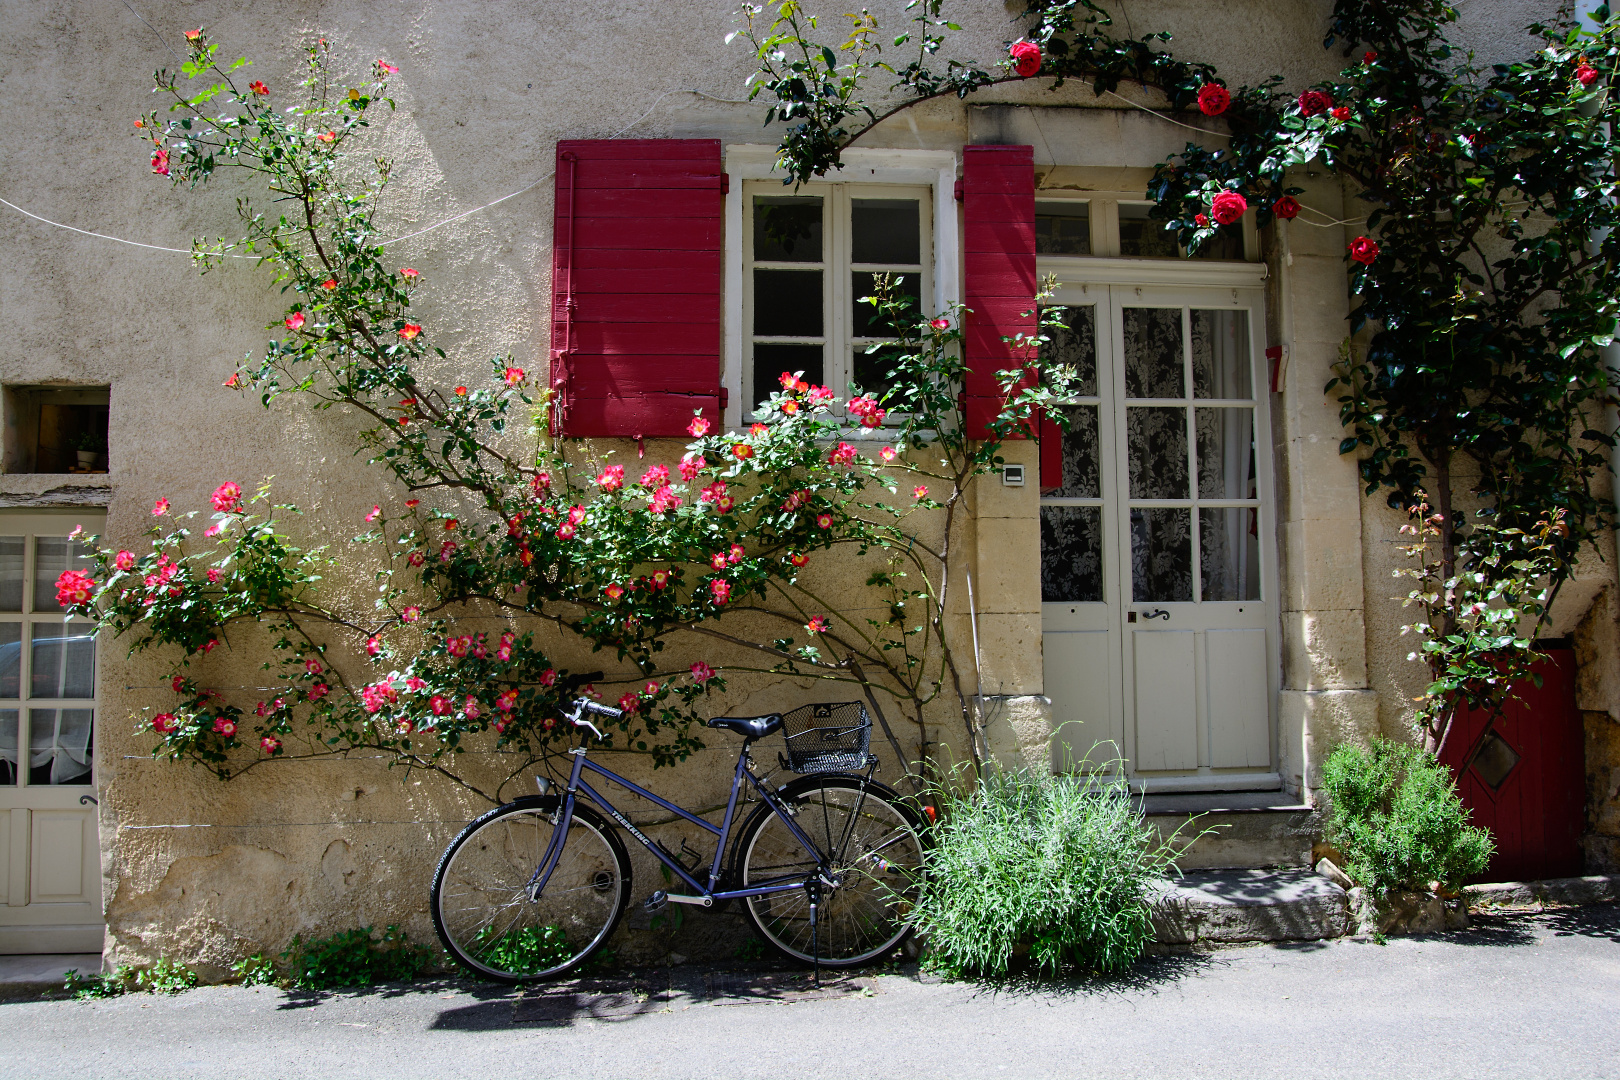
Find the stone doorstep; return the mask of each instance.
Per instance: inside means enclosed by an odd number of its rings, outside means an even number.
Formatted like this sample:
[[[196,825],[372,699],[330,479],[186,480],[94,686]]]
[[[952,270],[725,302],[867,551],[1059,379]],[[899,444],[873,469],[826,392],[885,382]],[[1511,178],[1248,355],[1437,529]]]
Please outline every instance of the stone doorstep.
[[[1521,908],[1541,909],[1547,907],[1569,906],[1620,901],[1620,873],[1525,882],[1489,883],[1465,886],[1464,890],[1470,909]]]
[[[1307,869],[1230,869],[1189,872],[1175,881],[1166,882],[1153,903],[1153,922],[1158,943],[1169,947],[1281,941],[1307,941],[1342,936],[1352,928],[1346,890]]]
[[[32,997],[50,991],[62,989],[65,975],[68,970],[76,970],[83,975],[95,975],[101,973],[102,959],[101,954],[24,954],[20,955],[0,955],[0,1000],[22,997]]]

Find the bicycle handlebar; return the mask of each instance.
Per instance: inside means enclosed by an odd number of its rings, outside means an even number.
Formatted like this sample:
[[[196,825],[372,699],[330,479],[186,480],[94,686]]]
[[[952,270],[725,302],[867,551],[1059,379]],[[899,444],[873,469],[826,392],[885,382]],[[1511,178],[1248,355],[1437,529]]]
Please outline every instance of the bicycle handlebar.
[[[572,714],[568,718],[573,725],[577,727],[590,729],[600,741],[604,739],[602,732],[592,723],[583,717],[584,713],[589,712],[611,719],[620,719],[624,714],[621,710],[604,705],[587,698],[576,698]]]

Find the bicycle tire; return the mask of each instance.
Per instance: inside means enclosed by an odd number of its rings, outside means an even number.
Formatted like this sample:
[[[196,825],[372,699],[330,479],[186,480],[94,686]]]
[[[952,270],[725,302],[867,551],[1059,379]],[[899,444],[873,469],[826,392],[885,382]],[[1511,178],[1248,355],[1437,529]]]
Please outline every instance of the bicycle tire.
[[[926,846],[921,818],[893,791],[861,776],[834,774],[804,777],[784,787],[778,798],[796,809],[795,823],[824,851],[832,851],[833,875],[842,883],[824,896],[818,912],[818,931],[814,957],[811,952],[807,897],[803,889],[744,899],[743,909],[757,933],[778,953],[801,964],[843,969],[877,962],[900,946],[913,931],[907,917],[924,869]],[[745,824],[735,847],[732,880],[738,888],[803,868],[808,875],[816,862],[768,806],[760,806]]]
[[[612,936],[626,910],[631,889],[631,864],[621,838],[604,817],[587,807],[576,804],[570,831],[546,889],[536,901],[528,899],[527,887],[555,828],[550,820],[560,804],[557,796],[527,797],[491,810],[469,824],[446,848],[434,873],[430,904],[435,928],[444,947],[461,966],[479,977],[511,985],[554,978],[582,964]]]

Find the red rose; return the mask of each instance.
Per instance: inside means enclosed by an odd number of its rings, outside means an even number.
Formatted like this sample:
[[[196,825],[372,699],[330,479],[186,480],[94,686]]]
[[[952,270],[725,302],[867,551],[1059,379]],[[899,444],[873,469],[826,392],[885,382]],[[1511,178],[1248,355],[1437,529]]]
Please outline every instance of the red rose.
[[[1013,43],[1009,49],[1014,71],[1018,76],[1026,78],[1035,75],[1039,70],[1042,60],[1041,49],[1034,43],[1026,40]]]
[[[1350,118],[1351,112],[1350,108],[1346,106],[1340,106],[1331,110],[1331,115],[1335,120],[1342,121],[1346,121]]]
[[[1370,266],[1375,260],[1379,253],[1379,246],[1368,237],[1362,236],[1357,238],[1348,246],[1351,258],[1355,261]]]
[[[1599,72],[1583,60],[1575,73],[1575,77],[1583,87],[1590,87],[1599,77]]]
[[[1223,86],[1213,83],[1205,83],[1198,91],[1197,98],[1200,109],[1205,115],[1214,116],[1224,113],[1230,105],[1230,94]]]
[[[1195,216],[1195,224],[1200,228],[1206,228],[1209,224],[1209,219],[1207,215],[1200,213]]]
[[[1372,64],[1377,58],[1378,54],[1374,51],[1369,50],[1364,55],[1363,60],[1365,64]]]
[[[1301,206],[1293,197],[1285,195],[1273,202],[1272,211],[1275,216],[1280,219],[1294,219],[1298,214]]]
[[[1327,111],[1333,107],[1332,98],[1326,92],[1318,90],[1307,90],[1300,95],[1298,100],[1301,116],[1308,118]]]
[[[1211,215],[1218,224],[1227,225],[1239,221],[1248,208],[1248,204],[1241,194],[1230,190],[1219,192],[1213,199],[1211,205]]]

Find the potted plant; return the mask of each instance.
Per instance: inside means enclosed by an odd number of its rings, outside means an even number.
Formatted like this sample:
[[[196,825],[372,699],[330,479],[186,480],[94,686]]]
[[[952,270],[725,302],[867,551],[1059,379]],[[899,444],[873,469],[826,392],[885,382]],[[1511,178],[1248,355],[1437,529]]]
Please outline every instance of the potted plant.
[[[97,468],[103,451],[103,441],[99,434],[93,431],[82,431],[71,438],[70,443],[76,453],[78,467],[82,470],[93,470]]]

